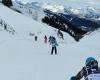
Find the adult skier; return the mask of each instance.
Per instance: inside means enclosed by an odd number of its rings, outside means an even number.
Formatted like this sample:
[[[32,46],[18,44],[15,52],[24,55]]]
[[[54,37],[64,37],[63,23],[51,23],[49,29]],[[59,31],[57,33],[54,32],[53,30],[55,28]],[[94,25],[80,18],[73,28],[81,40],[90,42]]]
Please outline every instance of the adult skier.
[[[100,80],[100,67],[98,67],[98,62],[95,58],[91,57],[88,57],[86,60],[85,65],[78,73],[76,76],[71,77],[71,80],[80,80],[84,77],[85,80]]]
[[[53,55],[54,50],[56,55],[57,53],[57,48],[55,48],[59,45],[58,44],[55,37],[52,36],[49,41],[50,43],[51,46],[52,44],[51,55]]]

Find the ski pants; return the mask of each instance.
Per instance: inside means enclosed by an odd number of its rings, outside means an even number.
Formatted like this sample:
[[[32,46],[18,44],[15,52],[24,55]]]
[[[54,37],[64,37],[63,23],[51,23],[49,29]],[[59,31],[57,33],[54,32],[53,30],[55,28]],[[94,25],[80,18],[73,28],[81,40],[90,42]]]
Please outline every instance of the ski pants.
[[[51,54],[52,55],[55,50],[55,54],[57,54],[57,48],[56,47],[52,47]]]

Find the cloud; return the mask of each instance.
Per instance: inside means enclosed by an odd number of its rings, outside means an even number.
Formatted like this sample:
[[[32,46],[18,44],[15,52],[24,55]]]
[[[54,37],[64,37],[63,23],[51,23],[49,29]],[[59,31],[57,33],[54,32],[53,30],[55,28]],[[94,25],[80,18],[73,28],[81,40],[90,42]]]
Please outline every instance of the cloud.
[[[96,7],[100,9],[99,4],[100,6],[100,0],[20,0],[18,1],[23,1],[24,3],[29,2],[35,1],[42,2],[47,2],[55,4],[60,4],[68,6],[72,6],[73,8],[76,7],[80,7],[89,6]]]

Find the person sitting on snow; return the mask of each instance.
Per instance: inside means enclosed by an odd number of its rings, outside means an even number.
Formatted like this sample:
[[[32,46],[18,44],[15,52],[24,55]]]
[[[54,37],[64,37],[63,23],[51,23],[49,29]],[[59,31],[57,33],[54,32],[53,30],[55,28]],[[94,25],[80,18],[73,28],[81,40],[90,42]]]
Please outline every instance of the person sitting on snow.
[[[86,66],[82,68],[82,70],[78,72],[79,73],[75,76],[71,77],[71,80],[80,80],[84,77],[85,80],[100,80],[100,67],[98,67],[98,62],[95,58],[91,57],[88,57],[86,60],[85,64]]]

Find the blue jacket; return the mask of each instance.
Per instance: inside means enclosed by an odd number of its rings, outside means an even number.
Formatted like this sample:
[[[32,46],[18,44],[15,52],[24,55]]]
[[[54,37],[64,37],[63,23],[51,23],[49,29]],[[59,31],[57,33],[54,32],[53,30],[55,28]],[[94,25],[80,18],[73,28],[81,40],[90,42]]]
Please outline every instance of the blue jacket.
[[[51,44],[53,48],[54,47],[58,46],[57,41],[55,40],[51,40],[50,42],[50,46]]]

